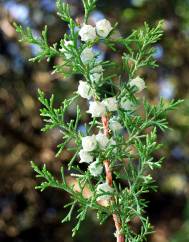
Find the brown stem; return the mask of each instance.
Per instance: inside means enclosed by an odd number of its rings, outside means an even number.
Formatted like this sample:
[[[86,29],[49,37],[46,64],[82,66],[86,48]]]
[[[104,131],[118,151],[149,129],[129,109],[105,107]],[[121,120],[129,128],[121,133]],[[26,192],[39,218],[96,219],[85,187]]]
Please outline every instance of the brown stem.
[[[124,235],[120,233],[121,229],[121,222],[119,218],[116,214],[113,214],[113,218],[116,229],[117,242],[124,242],[125,240],[125,239]]]
[[[114,213],[112,216],[113,216],[114,223],[116,228],[116,232],[117,242],[124,242],[125,240],[125,239],[124,235],[120,233],[122,225],[120,219],[118,215]],[[106,176],[106,181],[108,184],[108,185],[112,187],[113,180],[112,175],[112,173],[110,167],[110,161],[108,160],[106,160],[103,162],[104,164]],[[104,133],[107,137],[109,134],[109,121],[108,117],[102,116],[102,121]]]

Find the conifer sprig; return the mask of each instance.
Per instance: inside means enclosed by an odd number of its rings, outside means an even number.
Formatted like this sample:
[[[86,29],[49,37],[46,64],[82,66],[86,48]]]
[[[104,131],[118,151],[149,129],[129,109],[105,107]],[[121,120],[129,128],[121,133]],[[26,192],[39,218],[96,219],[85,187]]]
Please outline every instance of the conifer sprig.
[[[159,130],[165,132],[168,128],[167,114],[183,101],[171,101],[167,103],[161,99],[159,103],[152,106],[145,97],[141,98],[138,94],[147,88],[144,80],[137,75],[139,70],[146,67],[153,68],[157,66],[155,61],[153,44],[157,42],[163,34],[161,20],[155,27],[151,27],[145,22],[144,27],[133,31],[128,37],[114,40],[110,39],[117,26],[112,27],[111,23],[105,19],[98,21],[94,27],[88,23],[89,16],[96,6],[96,0],[82,0],[84,8],[83,25],[71,18],[71,5],[57,0],[57,13],[62,20],[68,23],[69,33],[65,33],[60,42],[49,46],[46,26],[40,37],[35,36],[30,28],[25,28],[15,23],[16,30],[21,36],[21,41],[38,46],[41,50],[31,61],[49,60],[53,57],[62,58],[62,64],[54,65],[54,73],[62,73],[64,77],[80,74],[84,78],[78,82],[78,89],[70,99],[63,100],[59,107],[55,107],[55,95],[47,99],[44,92],[39,90],[39,100],[41,104],[40,114],[45,124],[42,130],[44,132],[54,128],[59,128],[64,140],[58,145],[57,156],[61,154],[67,148],[73,155],[72,159],[60,169],[61,179],[56,178],[44,165],[41,169],[32,161],[32,166],[38,178],[42,179],[42,183],[35,188],[42,191],[49,187],[67,191],[70,195],[70,201],[64,206],[69,210],[62,222],[70,222],[74,211],[77,210],[77,222],[72,232],[74,236],[79,229],[82,222],[86,217],[87,211],[91,209],[95,210],[100,223],[104,223],[112,215],[115,225],[117,242],[140,242],[145,241],[147,237],[153,230],[145,213],[147,202],[142,198],[143,194],[156,189],[153,179],[150,173],[152,169],[160,169],[163,159],[155,159],[154,153],[162,147],[157,140]],[[91,117],[91,121],[85,125],[85,134],[79,131],[79,124],[82,119],[80,107],[77,107],[75,120],[67,120],[66,116],[70,106],[79,96],[90,101],[88,113]],[[94,52],[94,46],[98,44],[102,41],[110,50],[117,51],[121,44],[124,50],[121,59],[122,63],[119,67],[113,60],[99,60],[100,53]],[[137,216],[142,226],[138,232],[134,231],[131,225]],[[87,163],[87,169],[83,170],[79,163]]]

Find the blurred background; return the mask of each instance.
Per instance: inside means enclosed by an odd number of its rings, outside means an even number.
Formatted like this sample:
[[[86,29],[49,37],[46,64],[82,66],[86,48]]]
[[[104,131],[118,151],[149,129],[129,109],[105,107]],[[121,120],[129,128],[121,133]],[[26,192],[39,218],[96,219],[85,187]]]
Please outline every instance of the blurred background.
[[[47,163],[54,175],[58,174],[61,165],[70,158],[70,154],[65,150],[59,159],[55,159],[56,146],[61,138],[58,130],[54,130],[46,134],[41,133],[42,121],[39,115],[39,110],[40,105],[37,100],[37,88],[41,88],[48,94],[55,93],[59,103],[75,89],[77,82],[74,77],[70,80],[59,76],[51,75],[52,66],[60,60],[54,58],[51,62],[31,63],[27,60],[39,51],[35,46],[27,46],[18,42],[18,37],[12,25],[13,20],[25,26],[30,26],[37,36],[46,23],[49,27],[49,42],[53,43],[62,38],[67,26],[56,16],[55,0],[0,0],[0,242],[74,242],[87,241],[94,242],[99,241],[108,242],[115,241],[112,235],[114,228],[111,219],[104,225],[100,227],[94,213],[89,211],[87,222],[83,223],[80,231],[75,238],[71,238],[71,224],[60,224],[61,220],[65,214],[64,203],[70,198],[63,192],[50,189],[41,193],[33,189],[37,183],[30,165],[30,159],[40,164]],[[165,144],[157,155],[166,157],[163,168],[154,173],[159,188],[157,193],[151,193],[146,196],[150,203],[146,211],[157,232],[148,238],[150,242],[189,242],[189,108],[189,0],[99,0],[96,11],[91,15],[92,21],[107,17],[113,22],[118,21],[121,35],[127,35],[134,28],[140,27],[145,20],[150,24],[156,24],[158,20],[164,19],[164,38],[155,46],[156,51],[154,56],[159,64],[159,68],[155,70],[146,70],[141,73],[146,79],[148,85],[147,96],[154,104],[161,96],[166,100],[182,98],[186,100],[178,109],[169,115],[170,126],[174,128],[165,134],[159,133],[159,139]],[[83,12],[81,0],[68,0],[72,5],[72,13],[74,17],[82,16]],[[69,109],[70,118],[75,116],[74,109]],[[108,57],[108,52],[104,50],[103,58]]]

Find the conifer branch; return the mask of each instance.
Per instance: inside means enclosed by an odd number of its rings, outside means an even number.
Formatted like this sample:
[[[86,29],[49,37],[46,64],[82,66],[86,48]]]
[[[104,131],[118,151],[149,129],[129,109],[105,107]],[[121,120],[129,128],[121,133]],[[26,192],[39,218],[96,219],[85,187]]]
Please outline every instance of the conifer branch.
[[[181,104],[182,100],[165,102],[161,98],[158,104],[152,106],[144,95],[143,99],[136,94],[147,88],[145,81],[142,77],[136,76],[141,68],[153,68],[157,66],[154,57],[154,50],[153,45],[162,37],[162,20],[154,27],[150,27],[146,22],[142,28],[135,30],[127,37],[112,41],[111,36],[118,25],[112,26],[108,20],[104,19],[97,22],[95,27],[88,24],[88,19],[96,4],[97,0],[82,0],[84,8],[84,23],[82,26],[71,18],[71,6],[61,0],[57,0],[57,14],[64,21],[68,23],[69,32],[64,35],[60,42],[50,46],[48,42],[47,27],[42,31],[41,36],[35,36],[31,29],[15,24],[16,30],[21,36],[21,42],[37,45],[40,49],[39,53],[30,60],[35,61],[57,57],[62,58],[62,63],[54,66],[54,73],[62,73],[65,77],[81,74],[84,78],[78,82],[78,91],[71,97],[65,100],[56,108],[56,96],[46,97],[44,91],[38,90],[39,100],[41,104],[40,114],[44,121],[43,133],[55,128],[60,128],[63,140],[58,146],[57,157],[66,149],[73,154],[69,162],[65,165],[69,174],[69,183],[62,166],[60,173],[61,181],[55,178],[45,165],[41,169],[32,161],[32,166],[38,178],[42,179],[42,183],[35,188],[42,191],[50,187],[62,190],[70,194],[70,201],[64,206],[69,210],[62,222],[69,222],[73,216],[73,212],[77,210],[77,222],[72,231],[73,237],[76,233],[90,208],[96,211],[100,224],[104,223],[108,217],[112,216],[115,223],[117,242],[145,242],[147,237],[153,230],[145,213],[147,202],[142,198],[143,194],[156,189],[151,173],[152,169],[158,169],[162,166],[163,157],[158,160],[154,159],[154,153],[162,147],[157,141],[158,131],[165,132],[169,127],[167,114]],[[85,126],[86,135],[79,131],[79,124],[82,120],[80,106],[77,106],[75,119],[70,120],[66,118],[69,107],[79,96],[90,101],[88,113],[92,118]],[[122,54],[122,64],[118,67],[114,61],[110,60],[104,61],[98,59],[99,54],[94,52],[93,46],[98,44],[102,41],[109,48],[116,52],[121,44],[124,50]],[[136,217],[141,221],[141,229],[137,234],[130,225]],[[80,163],[86,163],[88,167],[86,171],[81,168]],[[119,82],[114,81],[115,77]]]

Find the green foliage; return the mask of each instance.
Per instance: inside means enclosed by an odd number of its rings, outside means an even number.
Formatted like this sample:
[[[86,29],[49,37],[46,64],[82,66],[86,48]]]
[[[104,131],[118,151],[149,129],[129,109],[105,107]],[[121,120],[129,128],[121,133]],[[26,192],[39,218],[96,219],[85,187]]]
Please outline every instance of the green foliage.
[[[57,48],[57,44],[55,44],[51,47],[48,43],[47,31],[48,31],[47,27],[46,25],[40,37],[36,36],[32,33],[32,31],[28,26],[25,30],[22,26],[15,23],[14,22],[15,29],[16,27],[16,32],[18,32],[21,36],[20,42],[25,42],[25,43],[37,45],[40,49],[41,50],[39,53],[36,57],[30,59],[30,61],[34,61],[33,62],[37,61],[39,62],[44,59],[47,59],[47,61],[50,61],[50,59],[58,54]]]
[[[76,95],[69,99],[65,99],[62,104],[59,108],[55,108],[54,105],[54,95],[52,95],[50,99],[45,98],[45,93],[40,90],[38,91],[39,95],[39,100],[43,106],[44,107],[40,109],[40,114],[43,118],[44,122],[46,123],[42,131],[45,132],[51,129],[56,128],[60,128],[63,135],[64,141],[64,142],[58,145],[58,149],[57,156],[62,152],[65,147],[71,140],[75,142],[78,147],[80,147],[81,145],[81,136],[79,132],[77,131],[78,123],[80,119],[80,110],[78,106],[77,109],[77,113],[76,118],[75,120],[71,120],[68,122],[65,121],[65,115],[67,110],[77,97],[77,95]],[[79,148],[75,148],[74,151],[76,152],[72,159],[71,160],[68,165],[69,168],[71,168],[71,164],[73,163],[77,156],[77,149]]]
[[[154,48],[151,46],[160,39],[163,33],[162,26],[164,21],[160,21],[156,27],[150,28],[148,24],[146,23],[145,22],[144,27],[138,30],[134,30],[132,34],[126,38],[125,39],[121,39],[120,41],[125,47],[127,51],[127,52],[124,53],[123,58],[123,65],[125,70],[128,74],[129,75],[129,79],[131,79],[135,76],[137,71],[141,68],[148,67],[155,67],[157,66],[153,57],[154,52]]]
[[[70,106],[77,98],[79,94],[75,94],[70,98],[64,100],[57,109],[54,94],[50,98],[46,98],[44,92],[39,90],[39,100],[42,106],[40,112],[45,124],[42,130],[44,132],[54,128],[59,128],[63,137],[63,142],[58,145],[57,157],[65,148],[73,153],[73,157],[68,163],[68,170],[71,170],[77,186],[67,183],[63,167],[60,172],[62,177],[61,182],[57,179],[48,171],[45,164],[42,169],[32,162],[32,166],[38,178],[42,179],[42,183],[36,187],[42,191],[48,187],[57,188],[65,191],[70,194],[70,201],[64,206],[69,209],[68,213],[62,222],[70,221],[75,210],[77,210],[77,222],[73,230],[73,236],[79,229],[80,225],[86,216],[88,209],[94,209],[101,225],[111,214],[116,214],[121,222],[121,233],[125,235],[125,241],[131,242],[140,242],[146,240],[147,235],[152,233],[152,228],[147,217],[145,215],[145,209],[148,203],[140,197],[151,190],[157,190],[150,172],[154,169],[160,168],[163,158],[155,160],[154,153],[162,147],[157,141],[157,135],[159,130],[164,131],[168,128],[167,113],[175,108],[182,101],[173,101],[166,103],[161,99],[158,105],[151,105],[145,98],[142,100],[135,94],[138,91],[137,86],[130,85],[132,79],[136,77],[138,70],[145,67],[157,67],[153,57],[154,51],[153,44],[159,40],[162,35],[162,21],[160,21],[156,27],[150,27],[145,23],[143,28],[133,31],[131,35],[126,38],[118,39],[113,42],[111,40],[111,34],[114,30],[114,27],[107,38],[101,38],[97,36],[94,41],[82,42],[78,45],[79,31],[75,28],[80,26],[71,18],[70,11],[70,6],[58,0],[57,5],[58,15],[63,21],[67,22],[70,30],[70,34],[65,34],[64,38],[50,48],[47,38],[47,26],[43,31],[41,37],[35,37],[29,28],[24,29],[22,26],[16,24],[16,30],[21,36],[21,41],[36,45],[40,47],[41,51],[32,61],[39,61],[57,56],[63,58],[63,64],[59,64],[54,67],[54,73],[63,73],[64,77],[80,73],[93,92],[93,99],[100,101],[107,97],[117,97],[118,107],[116,111],[107,113],[108,118],[112,116],[119,121],[127,135],[125,139],[125,133],[111,131],[110,135],[113,142],[108,145],[105,149],[100,149],[99,145],[90,154],[101,164],[106,160],[110,160],[110,168],[115,178],[113,182],[113,193],[102,191],[102,195],[111,197],[109,203],[104,206],[98,202],[100,196],[97,191],[97,187],[106,180],[106,176],[105,172],[95,177],[89,170],[84,171],[77,162],[79,152],[82,148],[82,140],[84,135],[78,131],[78,126],[81,119],[80,107],[77,107],[77,114],[75,120],[66,120],[66,115]],[[121,68],[114,61],[96,61],[98,54],[88,63],[83,62],[81,56],[83,52],[86,48],[90,48],[99,43],[101,40],[110,48],[116,51],[120,43],[124,49]],[[103,131],[103,123],[94,118],[86,125],[86,134],[90,136],[98,129]],[[91,11],[95,8],[96,0],[83,0],[85,14],[84,21],[86,24]],[[103,71],[103,77],[97,82],[93,81],[91,77],[95,68],[100,66]],[[136,216],[142,224],[140,232],[136,233],[130,225]],[[123,100],[132,103],[131,108],[125,109],[120,105]],[[127,83],[123,77],[126,71],[128,78]],[[88,196],[84,195],[86,188],[88,192]],[[57,46],[62,46],[58,51]],[[112,69],[116,71],[112,75]],[[111,88],[107,91],[106,86]],[[126,186],[122,187],[123,181]],[[114,80],[116,76],[116,85]],[[143,109],[143,115],[140,114]]]
[[[156,106],[150,105],[145,99],[144,102],[144,106],[146,117],[146,121],[143,125],[145,128],[154,125],[164,131],[168,128],[168,124],[166,116],[169,111],[174,110],[177,106],[183,102],[183,100],[176,100],[178,101],[172,100],[170,103],[166,104],[163,101],[161,97],[159,104],[155,105]]]
[[[62,0],[58,0],[56,1],[57,11],[58,9],[57,13],[60,18],[64,21],[66,22],[70,22],[71,16],[70,12],[70,8],[69,4],[65,3],[64,4]]]
[[[91,12],[95,9],[97,0],[82,0],[83,6],[84,6],[85,14],[84,22],[87,23],[88,18]]]
[[[75,235],[79,228],[81,223],[85,218],[87,212],[89,208],[99,211],[104,215],[98,218],[101,222],[104,220],[104,216],[106,216],[106,218],[110,215],[110,211],[108,209],[101,206],[96,203],[93,196],[92,198],[86,199],[83,196],[83,190],[89,177],[88,178],[88,174],[84,174],[79,177],[79,185],[80,191],[76,191],[74,185],[69,185],[66,180],[64,169],[62,166],[61,171],[61,181],[58,181],[47,169],[45,164],[42,169],[39,169],[37,165],[33,162],[30,163],[32,167],[36,173],[36,177],[44,180],[40,185],[35,187],[35,188],[41,190],[39,191],[44,191],[45,189],[50,187],[58,189],[63,190],[70,194],[70,196],[71,202],[69,202],[63,207],[68,208],[69,208],[69,212],[68,213],[62,221],[62,223],[70,221],[74,209],[76,205],[77,204],[81,206],[77,210],[78,213],[76,217],[77,222],[76,226],[73,229],[73,236]]]

